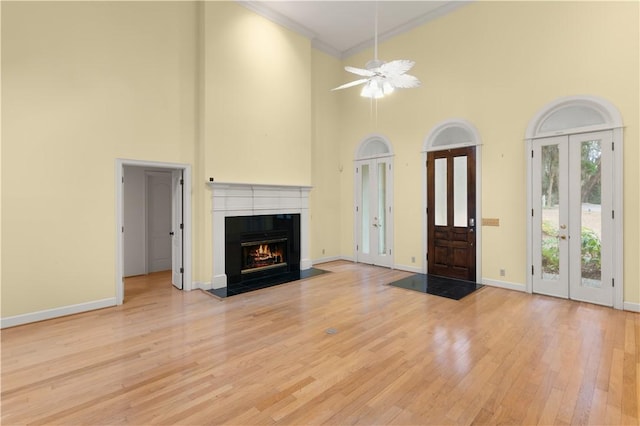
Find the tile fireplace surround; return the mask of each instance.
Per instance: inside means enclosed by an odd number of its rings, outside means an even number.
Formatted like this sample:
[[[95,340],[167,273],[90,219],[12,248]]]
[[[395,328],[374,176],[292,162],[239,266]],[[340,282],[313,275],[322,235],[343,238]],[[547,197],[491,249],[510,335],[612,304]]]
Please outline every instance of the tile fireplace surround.
[[[249,216],[279,214],[300,214],[300,256],[300,270],[305,270],[311,268],[309,240],[309,198],[310,186],[299,186],[229,183],[209,182],[208,184],[212,192],[212,222],[213,244],[213,263],[212,288],[223,288],[227,286],[227,277],[225,271],[225,218],[236,216]]]

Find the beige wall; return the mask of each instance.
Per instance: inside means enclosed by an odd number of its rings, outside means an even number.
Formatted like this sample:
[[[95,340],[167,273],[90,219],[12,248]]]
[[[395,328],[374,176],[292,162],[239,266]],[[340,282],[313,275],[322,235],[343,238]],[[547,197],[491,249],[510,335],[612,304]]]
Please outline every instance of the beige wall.
[[[209,177],[224,181],[311,185],[311,42],[256,15],[235,3],[139,2],[2,2],[2,303],[2,318],[115,297],[115,160],[119,158],[193,164],[193,251],[194,281],[209,282],[211,275],[211,195],[205,184]]]
[[[526,280],[526,174],[524,134],[528,123],[537,111],[557,98],[574,95],[596,95],[611,101],[622,113],[625,125],[625,301],[636,303],[640,301],[638,202],[639,116],[638,3],[591,2],[476,2],[428,24],[381,44],[378,55],[383,59],[411,58],[417,62],[412,72],[423,81],[422,88],[398,92],[378,102],[377,118],[371,116],[369,102],[359,96],[356,88],[338,94],[344,102],[341,118],[345,123],[341,139],[343,164],[352,161],[356,145],[367,135],[374,132],[386,135],[392,143],[395,153],[395,264],[413,266],[411,256],[421,259],[422,223],[421,151],[425,137],[434,126],[446,119],[465,118],[477,127],[482,139],[482,216],[500,218],[500,227],[483,227],[483,278],[524,285]],[[340,181],[343,189],[341,248],[344,254],[351,254],[353,219],[350,201],[353,197],[353,176],[345,173]],[[372,56],[370,51],[348,59],[345,64],[361,66]],[[506,277],[499,277],[500,268],[506,269]],[[352,77],[344,73],[343,82]]]
[[[353,157],[357,144],[370,133],[382,133],[392,141],[395,153],[395,260],[398,265],[415,266],[409,259],[421,259],[421,153],[424,136],[440,121],[454,117],[466,118],[477,126],[483,139],[483,216],[501,218],[501,227],[483,229],[483,276],[497,280],[499,267],[507,270],[506,282],[524,284],[526,267],[524,131],[529,120],[541,107],[561,96],[587,94],[605,97],[621,110],[625,123],[625,301],[640,303],[639,279],[638,170],[638,3],[478,2],[380,45],[381,58],[412,58],[418,62],[413,72],[425,82],[423,88],[398,93],[378,104],[377,120],[370,115],[370,104],[353,89],[337,93],[328,90],[351,78],[340,69],[343,65],[364,65],[372,53],[367,52],[342,62],[312,49],[309,41],[231,2],[2,2],[2,318],[115,297],[115,159],[120,158],[193,164],[194,281],[209,281],[211,273],[210,193],[205,184],[209,177],[224,181],[311,185],[311,251],[313,259],[353,255]]]
[[[194,158],[195,64],[195,7],[190,4],[165,3],[27,2],[2,2],[2,317],[10,316],[115,297],[115,158],[123,158],[190,163]]]

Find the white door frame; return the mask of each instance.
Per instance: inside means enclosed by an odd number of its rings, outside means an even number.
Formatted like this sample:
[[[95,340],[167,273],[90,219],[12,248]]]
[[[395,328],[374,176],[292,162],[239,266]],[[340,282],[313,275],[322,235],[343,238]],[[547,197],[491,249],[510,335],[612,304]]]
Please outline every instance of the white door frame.
[[[184,230],[183,250],[184,262],[184,290],[192,290],[192,247],[191,196],[192,176],[191,165],[187,164],[124,159],[115,159],[115,180],[116,196],[115,205],[116,225],[115,229],[116,237],[115,280],[116,301],[117,305],[122,305],[124,298],[124,243],[123,239],[124,219],[123,207],[124,203],[124,187],[123,183],[125,166],[145,167],[170,169],[183,171],[184,187],[187,189],[183,192]]]
[[[395,268],[394,255],[394,200],[393,159],[394,155],[392,149],[389,139],[382,135],[378,134],[371,134],[364,138],[358,146],[355,153],[354,168],[354,195],[353,199],[354,205],[353,211],[354,215],[354,240],[353,244],[354,258],[356,262],[361,262],[362,258],[360,249],[361,234],[360,213],[358,210],[361,199],[361,183],[360,174],[355,170],[371,160],[383,160],[391,167],[387,172],[386,199],[386,203],[390,210],[387,214],[386,231],[388,257],[388,261],[380,265],[386,267]]]
[[[616,107],[605,99],[593,96],[573,96],[558,99],[547,104],[537,112],[529,123],[525,135],[525,141],[526,145],[525,156],[527,167],[527,209],[525,213],[527,217],[527,274],[526,291],[531,294],[533,290],[532,270],[534,266],[533,258],[532,211],[534,204],[532,190],[533,174],[531,156],[534,139],[565,135],[611,130],[615,148],[613,152],[612,167],[613,171],[612,182],[613,212],[615,212],[615,218],[612,231],[613,267],[612,275],[615,282],[613,298],[613,308],[622,310],[624,306],[624,251],[623,168],[623,130],[622,117]]]
[[[476,282],[480,283],[482,279],[482,226],[481,222],[482,214],[482,140],[476,127],[469,121],[459,118],[451,118],[443,121],[434,126],[424,139],[422,155],[422,212],[424,212],[422,223],[422,265],[422,274],[428,274],[427,254],[428,250],[428,235],[427,194],[427,170],[426,165],[428,152],[472,146],[476,147],[475,157],[476,161],[476,207],[475,218],[476,224],[475,228],[476,236]]]

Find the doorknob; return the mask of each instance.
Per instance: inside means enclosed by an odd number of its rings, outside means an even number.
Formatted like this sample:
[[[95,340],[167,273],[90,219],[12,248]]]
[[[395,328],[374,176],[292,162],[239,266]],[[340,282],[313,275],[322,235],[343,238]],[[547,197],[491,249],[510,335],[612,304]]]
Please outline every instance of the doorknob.
[[[560,235],[559,238],[563,240],[566,240],[567,238],[567,236],[565,235]]]

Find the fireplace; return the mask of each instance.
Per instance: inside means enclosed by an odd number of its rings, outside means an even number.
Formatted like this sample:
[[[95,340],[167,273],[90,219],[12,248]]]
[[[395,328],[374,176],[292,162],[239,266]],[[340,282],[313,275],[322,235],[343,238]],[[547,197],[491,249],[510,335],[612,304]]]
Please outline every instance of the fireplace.
[[[225,218],[225,255],[227,282],[227,286],[231,286],[248,281],[300,270],[300,214],[278,214],[276,215],[261,215],[229,217]]]
[[[282,268],[287,266],[288,238],[283,237],[267,240],[249,241],[241,243],[242,249],[242,255],[241,274],[248,274],[265,270],[274,270],[278,268]]]
[[[261,276],[272,272],[308,270],[312,267],[309,250],[309,214],[308,209],[310,186],[272,185],[216,182],[210,181],[209,186],[212,191],[212,217],[213,267],[211,283],[200,288],[221,289],[232,283]],[[283,255],[283,261],[274,262],[273,267],[261,269],[243,267],[242,262],[244,258],[242,243],[277,240],[281,238],[287,238],[287,249]],[[294,228],[283,230],[273,226],[258,230],[259,219],[248,219],[271,216],[270,223],[282,222],[285,217],[295,217],[297,222]],[[249,224],[244,231],[239,231],[243,221]],[[229,238],[230,234],[235,234],[231,237],[233,248]],[[236,260],[231,260],[230,255]],[[243,274],[244,269],[249,269]]]

